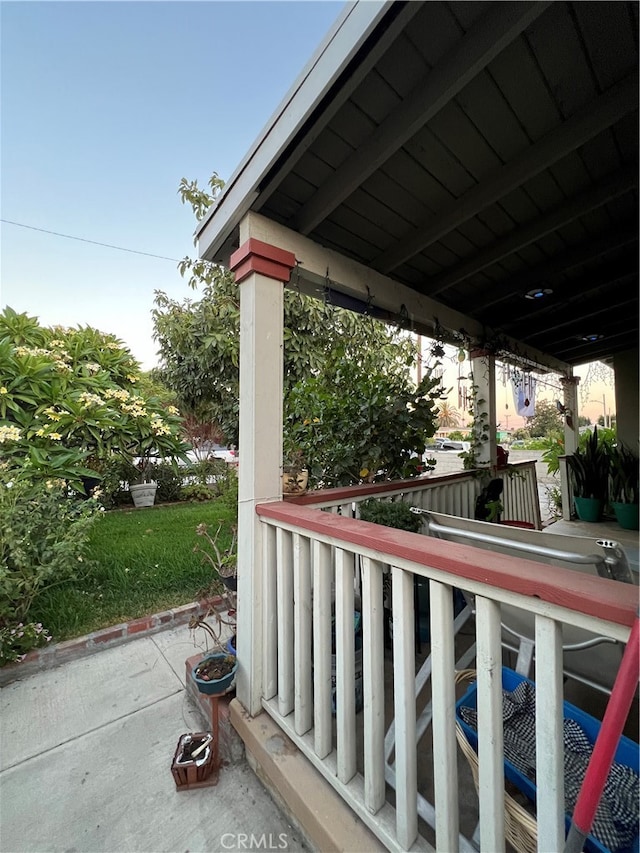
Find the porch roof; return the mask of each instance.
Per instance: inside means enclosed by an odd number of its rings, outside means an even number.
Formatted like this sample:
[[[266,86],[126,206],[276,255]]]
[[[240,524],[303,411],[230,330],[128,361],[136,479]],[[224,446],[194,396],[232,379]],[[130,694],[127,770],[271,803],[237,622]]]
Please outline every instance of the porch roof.
[[[480,324],[499,355],[501,340],[509,339],[572,366],[638,347],[638,3],[623,2],[358,2],[348,5],[224,189],[216,205],[197,230],[201,257],[227,264],[239,241],[239,223],[250,210],[380,274],[443,306],[443,316],[454,309]],[[438,332],[439,317],[404,317],[407,326],[428,333]],[[526,298],[535,291],[553,291],[538,298]]]

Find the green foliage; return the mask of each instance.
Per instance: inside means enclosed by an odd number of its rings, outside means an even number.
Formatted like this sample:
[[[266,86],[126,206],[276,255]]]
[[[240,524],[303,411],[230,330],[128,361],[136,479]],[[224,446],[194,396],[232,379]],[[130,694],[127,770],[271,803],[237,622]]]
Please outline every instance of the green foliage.
[[[140,377],[139,366],[120,340],[88,327],[71,329],[41,327],[36,319],[6,308],[0,317],[0,440],[5,458],[27,459],[32,469],[44,476],[69,480],[79,488],[81,476],[91,476],[99,460],[107,460],[116,452],[131,461],[137,458],[148,459],[151,454],[170,457],[183,454],[186,449],[179,436],[181,420],[175,407],[164,408],[159,397],[142,397],[134,388]]]
[[[547,472],[552,475],[559,474],[559,457],[564,455],[564,432],[556,432],[546,437],[543,441],[543,454],[541,458],[547,465]]]
[[[204,520],[211,525],[223,524],[222,545],[226,548],[232,537],[232,528],[236,521],[236,511],[219,500],[203,504],[182,503],[143,509],[125,509],[101,514],[100,521],[90,530],[89,555],[95,563],[91,571],[82,575],[73,583],[45,590],[34,603],[33,617],[49,628],[56,641],[81,635],[105,627],[191,602],[202,597],[203,591],[220,592],[212,587],[213,575],[210,567],[201,563],[201,555],[193,552],[195,526]]]
[[[178,469],[172,465],[164,462],[159,463],[152,463],[148,468],[146,473],[150,481],[155,481],[158,485],[156,493],[156,502],[161,503],[169,503],[181,500],[182,480],[182,476],[181,469]]]
[[[639,493],[639,457],[630,449],[621,443],[609,447],[609,455],[611,467],[611,489],[610,498],[613,502],[624,503],[638,503]]]
[[[606,500],[607,496],[610,461],[605,442],[599,441],[597,426],[592,433],[585,433],[586,439],[573,454],[567,456],[567,463],[572,475],[574,494],[578,497]]]
[[[544,400],[536,402],[535,411],[535,415],[526,419],[528,429],[532,438],[539,437],[544,437],[563,430],[563,425],[562,416],[558,411],[555,404]]]
[[[434,435],[436,419],[434,402],[441,392],[437,381],[429,374],[416,390],[408,372],[417,355],[410,337],[366,316],[361,316],[289,289],[284,294],[284,374],[285,459],[300,453],[310,471],[310,482],[317,485],[343,485],[392,477],[416,475],[421,465],[418,457],[424,452],[426,439]],[[232,275],[218,266],[185,258],[178,269],[189,277],[189,285],[202,287],[200,300],[177,302],[157,292],[153,331],[160,347],[162,380],[175,391],[183,410],[219,427],[228,443],[238,444],[239,290]],[[179,191],[183,201],[192,204],[196,218],[202,218],[223,184],[214,174],[211,195],[199,189],[196,182],[182,181]]]
[[[202,502],[214,499],[215,495],[213,490],[207,485],[203,483],[192,483],[181,488],[180,493],[180,500],[195,502]]]
[[[52,639],[50,634],[40,623],[30,622],[24,623],[20,622],[12,627],[5,625],[0,627],[0,667],[10,663],[21,662],[31,650],[44,645]]]
[[[286,457],[300,449],[308,467],[310,484],[324,487],[341,486],[417,475],[422,464],[419,458],[425,451],[427,439],[434,435],[437,415],[434,401],[440,394],[439,380],[427,373],[417,389],[406,375],[374,371],[373,364],[343,360],[334,364],[320,375],[307,377],[295,385],[286,398],[284,448]]]
[[[73,581],[91,569],[92,564],[88,556],[88,540],[91,527],[95,519],[97,506],[95,500],[80,500],[70,497],[63,481],[47,481],[33,477],[28,467],[5,463],[0,466],[0,581],[0,664],[16,660],[31,648],[46,641],[47,632],[28,618],[33,605],[46,589]]]
[[[359,504],[360,520],[366,521],[412,532],[420,532],[422,520],[418,514],[412,513],[409,505],[400,501],[394,502],[378,500],[371,498]]]
[[[474,380],[472,371],[469,375],[471,397],[469,409],[469,413],[472,417],[472,421],[469,435],[470,447],[469,451],[462,452],[459,456],[463,459],[463,470],[474,470],[479,467],[478,456],[484,444],[489,441],[489,417],[487,412],[483,410],[485,400],[479,396],[479,387]]]

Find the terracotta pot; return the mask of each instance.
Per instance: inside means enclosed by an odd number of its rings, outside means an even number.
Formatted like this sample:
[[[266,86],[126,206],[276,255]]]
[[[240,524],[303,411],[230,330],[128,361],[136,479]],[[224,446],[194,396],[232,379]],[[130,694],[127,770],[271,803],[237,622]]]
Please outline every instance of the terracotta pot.
[[[307,490],[308,478],[308,469],[303,469],[296,472],[288,472],[285,470],[282,476],[282,491],[286,494],[300,494]]]

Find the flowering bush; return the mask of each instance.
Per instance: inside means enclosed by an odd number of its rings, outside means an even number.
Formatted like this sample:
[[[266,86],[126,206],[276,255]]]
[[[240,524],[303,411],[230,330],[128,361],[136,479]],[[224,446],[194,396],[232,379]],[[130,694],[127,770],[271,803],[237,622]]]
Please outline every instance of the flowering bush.
[[[143,460],[143,465],[151,456],[162,457],[183,456],[187,448],[180,438],[181,419],[175,406],[167,406],[156,396],[142,396],[135,388],[141,377],[138,364],[120,340],[91,328],[66,329],[41,327],[36,319],[6,308],[0,316],[0,439],[4,458],[28,459],[33,469],[48,477],[62,477],[79,486],[80,478],[95,475],[95,469],[87,468],[87,459],[108,460],[116,452],[129,461]],[[145,478],[141,469],[139,479]]]
[[[64,481],[45,480],[34,476],[28,465],[19,466],[5,462],[0,464],[0,604],[0,664],[18,660],[32,648],[47,641],[48,633],[40,624],[31,622],[28,615],[39,594],[52,586],[72,581],[94,565],[88,558],[88,536],[99,506],[95,500],[77,500],[69,496]]]
[[[30,622],[25,624],[19,623],[14,627],[0,627],[0,666],[10,663],[21,662],[26,656],[28,652],[51,641],[51,637],[46,629],[39,623]]]

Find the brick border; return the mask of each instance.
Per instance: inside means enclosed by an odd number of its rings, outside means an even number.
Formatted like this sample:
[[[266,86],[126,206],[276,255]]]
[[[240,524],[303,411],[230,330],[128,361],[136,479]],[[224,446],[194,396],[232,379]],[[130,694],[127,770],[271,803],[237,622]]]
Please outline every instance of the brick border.
[[[211,609],[227,609],[221,596],[217,596],[177,607],[151,615],[102,629],[80,637],[58,643],[51,643],[44,647],[32,650],[22,662],[5,666],[0,669],[0,687],[45,669],[51,668],[72,660],[83,658],[106,648],[114,647],[145,636],[149,636],[169,628],[187,624],[192,616],[205,614]]]

